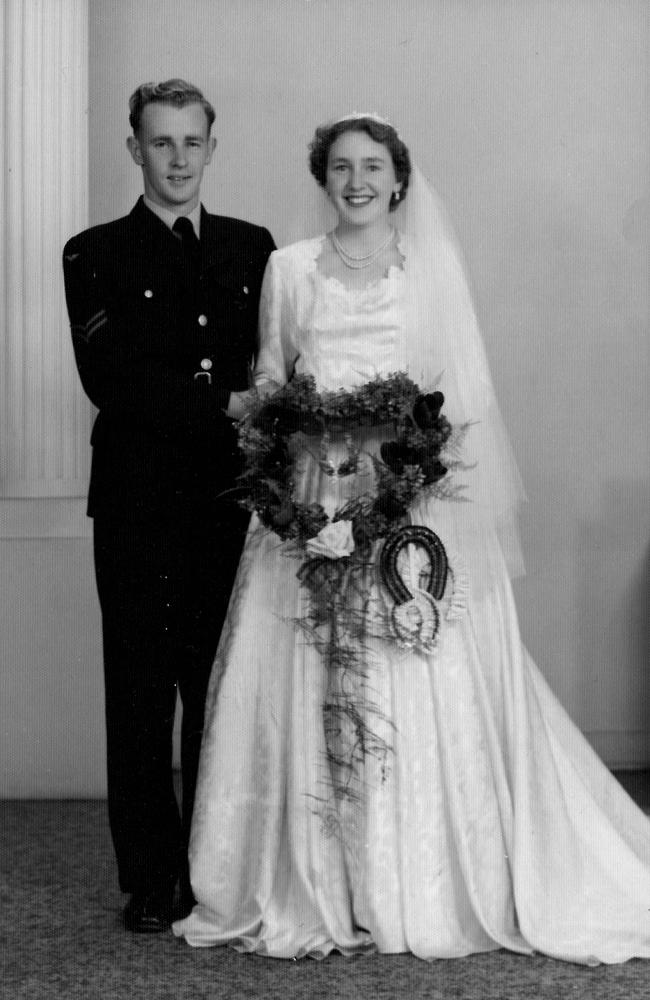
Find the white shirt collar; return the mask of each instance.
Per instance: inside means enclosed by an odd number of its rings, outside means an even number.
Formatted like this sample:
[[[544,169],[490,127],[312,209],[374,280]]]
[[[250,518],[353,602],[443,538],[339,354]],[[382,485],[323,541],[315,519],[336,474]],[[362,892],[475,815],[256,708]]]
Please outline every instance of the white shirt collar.
[[[143,195],[144,205],[157,216],[171,229],[179,215],[153,202],[145,195]],[[200,239],[200,228],[201,206],[199,202],[196,207],[186,216],[192,223],[196,236]]]

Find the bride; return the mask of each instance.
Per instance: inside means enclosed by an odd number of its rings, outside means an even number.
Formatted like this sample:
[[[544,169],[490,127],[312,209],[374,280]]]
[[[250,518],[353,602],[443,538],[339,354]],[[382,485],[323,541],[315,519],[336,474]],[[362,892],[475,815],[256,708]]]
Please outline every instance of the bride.
[[[591,964],[650,956],[650,824],[589,747],[551,692],[521,643],[509,579],[522,568],[515,520],[522,489],[497,405],[458,250],[437,198],[410,162],[408,150],[392,126],[373,115],[351,115],[316,130],[309,165],[339,216],[333,232],[280,249],[271,255],[263,287],[256,382],[262,394],[310,374],[319,393],[350,390],[403,371],[428,394],[434,387],[444,394],[444,413],[455,427],[465,427],[462,467],[455,470],[468,503],[421,491],[409,512],[410,523],[430,531],[407,536],[393,568],[412,597],[416,620],[391,635],[380,629],[356,648],[357,684],[346,692],[381,751],[353,760],[356,795],[340,795],[340,765],[323,712],[333,684],[322,647],[295,624],[306,619],[309,594],[285,545],[253,516],[211,681],[190,848],[191,879],[197,905],[173,930],[194,946],[229,944],[243,951],[288,958],[373,949],[441,959],[501,948]],[[358,427],[353,446],[336,433],[306,440],[296,465],[295,496],[306,504],[317,503],[330,518],[372,481],[372,462],[350,474],[345,457],[380,453],[383,429]],[[437,536],[449,563],[449,584],[438,604],[425,592],[433,552],[418,540]],[[375,566],[368,578],[369,604],[391,608],[385,578]],[[427,640],[421,614],[430,616]]]

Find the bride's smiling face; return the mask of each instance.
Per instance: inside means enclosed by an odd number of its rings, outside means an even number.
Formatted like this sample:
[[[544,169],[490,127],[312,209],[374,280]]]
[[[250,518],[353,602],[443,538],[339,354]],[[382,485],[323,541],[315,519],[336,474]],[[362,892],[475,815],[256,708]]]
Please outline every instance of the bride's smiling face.
[[[389,207],[392,195],[401,189],[401,184],[397,182],[391,153],[385,145],[374,141],[365,131],[346,131],[336,139],[329,150],[326,189],[339,215],[340,220],[351,225],[365,227],[383,220],[388,221]]]

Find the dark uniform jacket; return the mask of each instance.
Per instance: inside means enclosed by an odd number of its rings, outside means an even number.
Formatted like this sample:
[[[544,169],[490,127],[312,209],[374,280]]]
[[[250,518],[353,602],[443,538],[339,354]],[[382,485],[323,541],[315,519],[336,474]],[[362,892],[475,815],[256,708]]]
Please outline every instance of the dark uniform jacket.
[[[73,236],[64,249],[65,287],[77,365],[85,391],[98,410],[91,438],[93,453],[88,515],[120,521],[172,520],[178,517],[210,516],[218,497],[232,486],[239,467],[233,423],[224,415],[230,392],[247,389],[251,360],[255,351],[260,287],[265,266],[274,245],[268,230],[201,210],[201,260],[194,265],[171,230],[140,199],[128,216]]]

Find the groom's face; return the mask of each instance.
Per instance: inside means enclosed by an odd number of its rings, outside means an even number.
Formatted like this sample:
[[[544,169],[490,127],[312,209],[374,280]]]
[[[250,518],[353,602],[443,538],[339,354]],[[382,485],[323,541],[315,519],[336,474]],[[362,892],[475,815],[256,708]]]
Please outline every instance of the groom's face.
[[[180,215],[189,213],[197,205],[204,168],[210,162],[217,141],[209,136],[207,116],[201,104],[194,103],[181,107],[160,103],[148,103],[143,110],[138,133],[126,140],[133,159],[143,170],[145,194],[155,203]]]

